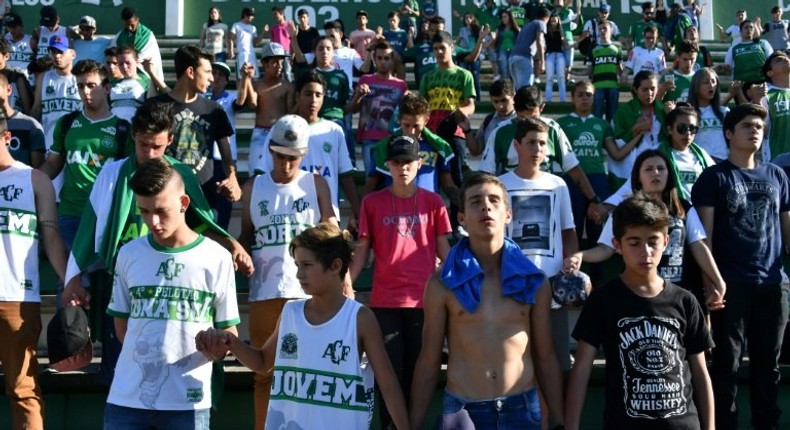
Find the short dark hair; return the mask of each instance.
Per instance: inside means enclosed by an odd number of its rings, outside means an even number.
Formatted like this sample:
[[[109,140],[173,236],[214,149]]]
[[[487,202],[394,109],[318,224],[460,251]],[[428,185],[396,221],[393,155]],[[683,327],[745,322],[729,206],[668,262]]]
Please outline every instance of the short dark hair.
[[[121,12],[121,19],[124,21],[137,17],[137,14],[135,9],[131,7],[124,7]]]
[[[742,30],[744,26],[745,25],[749,23],[754,23],[750,20],[746,19],[744,21],[743,20],[739,26],[739,30]]]
[[[543,102],[540,89],[536,86],[523,86],[517,89],[514,98],[514,106],[516,111],[532,110],[541,106]]]
[[[449,46],[453,46],[454,43],[452,35],[448,32],[444,31],[440,31],[433,35],[431,39],[431,45],[438,43],[445,43]]]
[[[314,69],[305,72],[299,77],[296,82],[295,89],[297,94],[301,92],[304,87],[308,84],[313,83],[319,83],[326,91],[326,81],[322,75]]]
[[[652,33],[658,33],[658,28],[652,25],[649,25],[645,27],[643,31],[643,34]]]
[[[338,30],[342,31],[343,27],[341,23],[337,21],[326,21],[323,27],[324,30]]]
[[[445,24],[445,20],[444,18],[440,16],[435,16],[437,17],[434,17],[429,20],[429,24]]]
[[[405,115],[422,116],[428,117],[430,114],[430,108],[426,99],[421,96],[410,93],[406,93],[401,100],[399,104],[399,119]]]
[[[271,10],[274,12],[283,13],[283,9],[281,7],[277,6],[273,6]]]
[[[537,13],[537,18],[539,19],[543,19],[548,18],[551,14],[551,13],[548,8],[543,7],[539,9]]]
[[[74,66],[72,72],[73,76],[79,76],[92,73],[96,73],[100,76],[102,85],[106,85],[109,84],[108,73],[106,69],[102,64],[90,59],[84,59],[77,62]]]
[[[360,10],[356,12],[355,17],[363,16],[368,17],[368,13],[367,12],[363,10]]]
[[[118,54],[118,47],[116,46],[112,47],[110,47],[106,49],[105,49],[104,53],[105,57],[110,56],[117,56]]]
[[[373,43],[372,50],[375,56],[375,51],[380,50],[392,50],[394,49],[391,44],[385,40],[381,40]]]
[[[150,99],[137,109],[131,121],[133,134],[143,133],[152,134],[158,134],[167,130],[169,137],[174,134],[174,111],[172,103],[158,101]]]
[[[341,263],[341,269],[339,275],[340,279],[344,278],[347,272],[351,262],[354,248],[351,235],[348,231],[342,230],[336,225],[328,223],[319,223],[318,225],[308,228],[293,238],[289,245],[289,254],[294,258],[296,248],[303,248],[312,252],[325,270],[329,268],[336,259],[340,259]]]
[[[684,53],[688,53],[690,54],[699,52],[699,48],[697,42],[688,40],[682,40],[679,44],[677,48],[677,56]]]
[[[6,86],[10,84],[10,81],[8,75],[8,69],[3,69],[5,70],[0,70],[0,86]]]
[[[540,120],[535,118],[530,117],[522,118],[517,117],[515,120],[516,130],[515,136],[515,140],[519,142],[530,132],[548,132],[549,128],[547,124]]]
[[[27,69],[30,74],[34,75],[45,72],[49,70],[53,67],[53,61],[50,55],[40,56],[35,59],[35,60],[30,62]]]
[[[788,57],[787,53],[782,50],[775,50],[766,60],[762,67],[762,71],[766,81],[772,82],[771,78],[768,75],[768,73],[771,69],[773,60],[778,57]]]
[[[730,145],[730,141],[726,135],[726,131],[734,132],[736,125],[748,116],[756,116],[764,121],[768,115],[767,111],[763,106],[750,103],[745,103],[736,106],[727,113],[722,124],[722,128],[728,149]]]
[[[637,192],[623,201],[614,209],[612,217],[612,228],[615,240],[621,240],[626,233],[627,228],[647,227],[666,234],[671,220],[669,213],[664,203],[641,192]]]
[[[571,96],[573,97],[577,88],[588,87],[592,89],[593,93],[595,92],[595,87],[592,81],[591,81],[587,79],[583,79],[585,80],[578,81],[574,86],[571,92]]]
[[[131,45],[122,45],[115,48],[115,56],[123,54],[132,54],[132,55],[136,60],[138,57],[138,53],[136,49]]]
[[[0,54],[4,55],[9,53],[9,45],[5,38],[0,38]]]
[[[507,189],[502,181],[494,175],[483,172],[479,172],[467,177],[462,184],[459,193],[459,207],[458,209],[459,213],[465,213],[465,205],[467,197],[466,196],[468,189],[474,186],[490,183],[496,185],[501,189],[504,201],[507,207],[510,207],[510,203],[507,191]]]
[[[392,11],[387,14],[387,19],[391,19],[396,17],[399,18],[399,12],[395,11]]]
[[[297,16],[309,15],[309,13],[307,9],[305,8],[300,8],[297,12]]]
[[[649,9],[654,7],[653,3],[648,1],[641,4],[641,8],[644,12],[645,9]]]
[[[699,123],[700,116],[698,111],[694,107],[684,102],[681,106],[680,103],[676,108],[669,112],[666,117],[664,123],[665,126],[670,127],[674,126],[680,116],[686,115],[695,117]]]
[[[777,13],[782,11],[781,7],[777,5],[775,5],[771,10],[771,14]]]
[[[176,78],[179,79],[189,67],[196,68],[200,65],[200,60],[205,60],[212,64],[214,58],[213,55],[194,45],[184,45],[175,52],[174,61],[176,74]]]
[[[491,84],[489,88],[489,93],[491,97],[509,96],[513,97],[515,93],[515,89],[511,80],[506,78],[495,81]]]
[[[129,181],[129,186],[136,196],[152,197],[159,194],[174,180],[178,181],[183,185],[183,179],[178,171],[168,162],[161,157],[157,157],[146,161],[139,165]]]

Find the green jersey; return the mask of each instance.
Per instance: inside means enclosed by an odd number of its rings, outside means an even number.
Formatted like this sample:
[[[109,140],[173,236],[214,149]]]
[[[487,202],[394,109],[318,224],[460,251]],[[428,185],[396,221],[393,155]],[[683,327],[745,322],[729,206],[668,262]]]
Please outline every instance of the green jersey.
[[[731,66],[733,70],[733,79],[745,82],[755,82],[764,80],[764,76],[762,72],[762,68],[767,58],[774,51],[767,42],[762,40],[757,41],[741,43],[732,47],[725,58],[725,63]]]
[[[628,36],[633,41],[632,46],[642,46],[644,39],[644,30],[648,27],[655,27],[658,31],[658,35],[664,34],[664,30],[662,25],[652,20],[650,21],[639,20],[630,26]]]
[[[476,96],[472,74],[467,69],[456,66],[449,68],[437,68],[431,71],[421,78],[419,91],[420,95],[428,101],[430,111],[454,111],[465,101]]]
[[[613,139],[614,135],[609,123],[592,115],[582,118],[574,112],[569,115],[558,118],[557,122],[565,133],[571,145],[582,170],[587,174],[607,174],[604,153],[604,143],[606,139]]]
[[[691,87],[691,82],[694,75],[693,72],[687,75],[682,74],[677,69],[671,73],[674,77],[675,89],[665,94],[664,101],[684,102],[688,102],[689,91]],[[665,82],[667,78],[666,74],[661,80],[661,82]]]
[[[592,80],[596,89],[601,88],[618,88],[618,75],[622,59],[622,52],[619,47],[613,44],[600,44],[593,49],[592,54],[593,61]]]
[[[64,138],[61,129],[64,117],[57,121],[53,135],[53,144],[50,150],[61,155],[64,161],[64,183],[60,193],[60,202],[57,213],[61,216],[73,216],[80,217],[87,201],[94,183],[101,169],[107,164],[119,158],[119,150],[116,140],[116,124],[118,119],[114,114],[104,120],[92,121],[81,113],[73,122]],[[127,155],[133,152],[133,142],[130,136],[125,145]]]
[[[511,6],[506,10],[510,11],[513,19],[518,25],[521,29],[527,22],[526,9],[521,6]]]
[[[784,88],[772,87],[767,93],[767,97],[769,116],[769,139],[770,159],[773,159],[782,154],[790,151],[790,140],[786,139],[790,131],[790,89]]]
[[[565,7],[560,9],[554,9],[552,13],[556,13],[559,17],[561,25],[564,30],[564,35],[566,39],[569,43],[573,41],[573,31],[576,27],[576,23],[574,21],[577,17],[576,13],[569,8]]]
[[[316,68],[315,70],[323,76],[326,82],[326,87],[324,100],[319,115],[322,118],[332,120],[339,120],[344,118],[344,108],[350,98],[349,89],[350,88],[347,75],[340,69],[323,70]]]
[[[479,167],[481,171],[499,175],[513,170],[518,164],[518,155],[513,147],[516,131],[516,117],[502,123],[493,131],[486,144]],[[549,126],[548,146],[545,159],[540,167],[542,171],[560,175],[579,164],[573,152],[567,137],[556,121],[546,117],[538,118]]]
[[[684,13],[680,13],[679,17],[675,26],[675,31],[673,43],[676,48],[681,44],[685,37],[685,33],[687,29],[693,26],[693,23],[690,17]]]

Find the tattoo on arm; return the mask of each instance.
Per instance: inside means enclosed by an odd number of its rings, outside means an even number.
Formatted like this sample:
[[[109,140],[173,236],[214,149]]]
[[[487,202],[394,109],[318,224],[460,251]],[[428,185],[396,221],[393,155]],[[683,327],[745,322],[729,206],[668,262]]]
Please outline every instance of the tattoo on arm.
[[[58,226],[56,221],[54,220],[38,220],[38,224],[39,226],[48,228],[57,229]]]

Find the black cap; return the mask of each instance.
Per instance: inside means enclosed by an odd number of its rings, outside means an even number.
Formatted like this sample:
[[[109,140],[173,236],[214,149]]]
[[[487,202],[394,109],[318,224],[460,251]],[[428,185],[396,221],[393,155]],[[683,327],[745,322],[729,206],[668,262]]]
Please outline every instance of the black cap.
[[[66,306],[58,311],[48,325],[47,330],[47,345],[50,363],[50,367],[58,371],[73,371],[84,367],[90,363],[93,353],[87,315],[81,307],[75,306]]]
[[[362,16],[368,17],[368,12],[364,10],[358,10],[355,16],[357,17]]]
[[[58,14],[56,8],[53,6],[43,6],[40,11],[40,18],[41,16],[40,24],[43,26],[49,26],[54,25],[58,18]]]
[[[11,12],[4,17],[4,22],[6,26],[11,27],[20,25],[24,25],[21,17],[18,13]]]
[[[420,159],[419,152],[419,144],[417,140],[410,136],[402,135],[396,137],[389,142],[387,149],[387,161],[392,160],[399,160],[414,161]]]

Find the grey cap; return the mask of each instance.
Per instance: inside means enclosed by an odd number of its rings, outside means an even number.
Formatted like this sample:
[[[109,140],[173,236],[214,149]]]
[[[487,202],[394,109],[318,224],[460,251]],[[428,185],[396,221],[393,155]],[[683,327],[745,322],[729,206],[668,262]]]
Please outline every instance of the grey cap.
[[[291,156],[303,156],[307,153],[309,137],[309,125],[305,119],[297,115],[287,115],[280,118],[272,127],[269,135],[270,139],[269,147],[272,151]]]

